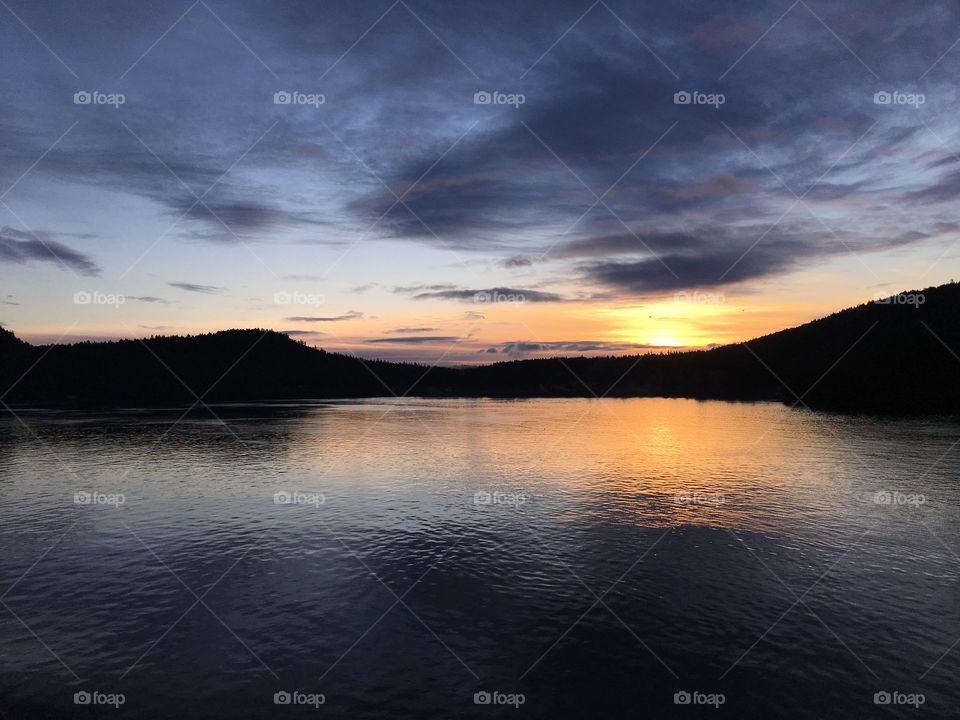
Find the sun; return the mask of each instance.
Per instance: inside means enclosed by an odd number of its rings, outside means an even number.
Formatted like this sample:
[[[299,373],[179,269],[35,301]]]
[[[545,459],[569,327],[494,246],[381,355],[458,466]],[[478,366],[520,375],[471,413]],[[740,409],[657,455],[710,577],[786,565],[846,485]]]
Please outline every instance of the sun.
[[[649,338],[648,344],[659,347],[681,347],[685,344],[673,335],[661,335],[659,336]]]

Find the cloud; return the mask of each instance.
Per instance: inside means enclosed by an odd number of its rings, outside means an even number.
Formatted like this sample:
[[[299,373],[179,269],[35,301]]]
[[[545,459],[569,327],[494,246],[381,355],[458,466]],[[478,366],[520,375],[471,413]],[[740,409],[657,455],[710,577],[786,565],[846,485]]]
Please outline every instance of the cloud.
[[[758,245],[751,249],[747,246],[742,248],[720,249],[695,255],[667,254],[635,261],[614,261],[600,262],[584,266],[585,276],[589,280],[611,288],[633,294],[695,288],[713,287],[771,275],[791,268],[803,255],[789,245],[777,247]]]
[[[719,174],[702,181],[687,182],[661,186],[655,190],[666,197],[682,201],[686,200],[699,201],[712,198],[726,198],[730,196],[745,192],[751,188],[752,184],[747,180],[732,174]]]
[[[335,322],[358,319],[362,319],[365,313],[351,310],[344,314],[337,316],[328,316],[324,317],[310,316],[297,316],[284,318],[291,322],[306,322],[310,323],[327,322]]]
[[[392,291],[397,294],[412,294],[420,292],[429,291],[433,292],[456,289],[455,285],[445,283],[441,284],[418,284],[402,286],[395,286]]]
[[[867,242],[850,233],[841,233],[800,223],[783,223],[779,226],[748,225],[735,229],[700,229],[685,233],[645,232],[604,236],[573,241],[558,247],[555,252],[561,257],[582,259],[577,268],[586,284],[607,288],[614,297],[626,295],[633,296],[665,291],[722,286],[765,278],[808,267],[810,262],[839,255],[861,255],[871,249],[900,248],[927,238],[926,234],[910,231],[890,235],[878,230]],[[595,293],[594,297],[608,297],[603,293]]]
[[[223,292],[227,289],[218,286],[204,285],[182,282],[169,282],[168,285],[175,288],[190,292],[204,294],[218,294]]]
[[[960,170],[946,174],[932,184],[924,188],[910,192],[907,196],[909,200],[916,203],[925,204],[955,202],[960,198]]]
[[[566,299],[558,294],[526,289],[521,289],[502,287],[482,289],[447,289],[416,293],[412,296],[414,300],[439,299],[463,301],[497,303],[501,297],[506,301],[545,303],[550,302],[562,302]]]
[[[0,262],[19,264],[26,264],[30,262],[43,262],[68,268],[85,276],[98,276],[101,270],[90,257],[51,238],[52,233],[38,232],[26,233],[5,226],[0,231]]]
[[[653,349],[662,349],[662,346],[655,346],[651,344],[598,341],[508,341],[500,344],[499,352],[505,354],[516,357],[520,357],[532,354],[560,354],[569,353],[578,354],[596,352],[605,352],[610,354]],[[491,347],[484,352],[498,352],[497,348]]]
[[[531,267],[534,261],[528,256],[517,255],[505,258],[498,263],[503,267],[508,268]]]
[[[206,196],[200,203],[192,196],[186,195],[176,200],[167,200],[177,216],[192,220],[202,221],[210,227],[205,236],[211,239],[232,242],[236,241],[238,235],[248,235],[270,230],[322,227],[327,224],[312,217],[307,211],[291,211],[255,200],[241,198],[216,200]]]
[[[368,339],[364,342],[371,344],[411,344],[415,345],[435,343],[450,343],[459,342],[461,338],[454,336],[439,336],[431,335],[429,336],[410,336]]]
[[[126,296],[125,295],[126,299],[141,302],[155,304],[170,304],[169,301],[162,298],[151,296]]]
[[[630,233],[625,232],[597,237],[586,237],[559,245],[549,251],[549,256],[557,258],[604,257],[612,255],[635,254],[648,254],[652,251],[657,252],[671,253],[679,251],[702,251],[708,249],[713,245],[726,242],[729,238],[720,231],[713,230],[711,235],[698,235],[688,232],[657,231]]]
[[[386,331],[392,333],[399,333],[403,334],[431,332],[436,330],[436,328],[430,327],[401,327],[397,328]]]

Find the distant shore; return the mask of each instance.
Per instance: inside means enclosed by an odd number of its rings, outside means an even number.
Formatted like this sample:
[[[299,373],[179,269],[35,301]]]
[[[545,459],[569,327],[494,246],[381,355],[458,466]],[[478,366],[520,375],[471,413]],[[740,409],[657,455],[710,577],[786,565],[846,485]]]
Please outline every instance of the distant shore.
[[[812,409],[884,415],[960,415],[960,285],[952,284],[901,294],[923,298],[923,303],[872,302],[757,339],[708,350],[646,355],[533,359],[457,368],[370,360],[309,347],[278,332],[260,329],[228,330],[204,335],[38,347],[22,342],[12,333],[0,328],[0,397],[6,406],[55,408],[184,407],[205,403],[284,402],[308,397],[343,400],[380,397],[473,398],[661,397],[737,401],[775,401]]]

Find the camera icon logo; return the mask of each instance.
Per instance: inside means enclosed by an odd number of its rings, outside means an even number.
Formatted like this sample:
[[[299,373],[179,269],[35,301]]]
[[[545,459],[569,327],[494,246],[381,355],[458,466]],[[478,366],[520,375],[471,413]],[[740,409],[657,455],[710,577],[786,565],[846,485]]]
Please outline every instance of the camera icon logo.
[[[90,705],[92,701],[92,697],[90,693],[86,691],[79,691],[74,694],[73,698],[74,704],[79,705]]]
[[[479,105],[488,105],[492,103],[492,94],[487,91],[479,91],[474,94],[474,104]]]
[[[891,704],[892,700],[891,694],[887,691],[880,691],[874,694],[874,703],[877,705],[887,705]]]
[[[892,102],[892,96],[890,92],[884,91],[879,91],[874,94],[874,103],[878,105],[890,105]]]
[[[690,693],[686,691],[679,691],[674,694],[674,704],[679,705],[688,705],[692,703],[692,697]]]
[[[85,91],[79,91],[74,94],[73,99],[74,104],[79,105],[87,105],[91,104],[92,100],[92,93]]]
[[[492,501],[492,497],[490,492],[486,491],[477,491],[474,496],[474,505],[489,505]]]
[[[279,705],[288,705],[292,703],[292,696],[289,692],[285,691],[280,691],[274,694],[274,704]]]
[[[293,494],[288,491],[280,491],[274,494],[274,503],[278,505],[293,504]]]
[[[279,105],[287,105],[291,104],[292,100],[292,94],[286,91],[279,91],[274,93],[274,104]]]
[[[74,494],[74,503],[80,505],[87,505],[91,504],[92,498],[91,493],[84,491],[82,491]]]
[[[474,694],[474,704],[479,705],[490,705],[493,699],[491,693],[487,691],[479,691]]]
[[[79,305],[90,305],[92,302],[92,294],[88,292],[84,291],[80,291],[75,293],[73,297],[74,304]]]
[[[882,490],[884,491],[877,491],[873,497],[873,503],[880,505],[890,505],[894,503],[895,497],[894,493],[891,491]]]
[[[679,91],[674,94],[673,98],[674,104],[681,105],[687,105],[691,104],[692,100],[692,96],[690,92],[686,91]]]

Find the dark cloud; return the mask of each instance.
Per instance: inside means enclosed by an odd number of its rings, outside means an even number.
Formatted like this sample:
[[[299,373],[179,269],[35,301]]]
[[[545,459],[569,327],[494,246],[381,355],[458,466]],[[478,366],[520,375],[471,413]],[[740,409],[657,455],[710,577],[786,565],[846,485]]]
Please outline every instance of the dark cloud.
[[[712,244],[710,238],[687,233],[673,232],[649,232],[629,233],[625,232],[606,236],[582,238],[559,245],[549,251],[549,255],[556,258],[601,257],[628,254],[648,254],[652,252],[674,253],[678,251],[700,251],[710,248]],[[714,231],[714,241],[718,239]]]
[[[336,322],[349,320],[360,319],[364,318],[364,313],[351,310],[344,314],[337,316],[327,316],[323,317],[313,316],[298,316],[285,318],[286,321],[295,322],[320,323]]]
[[[542,353],[551,354],[579,354],[591,352],[607,352],[611,354],[654,349],[663,347],[639,343],[621,343],[601,341],[552,341],[548,342],[522,341],[509,341],[501,344],[499,351],[495,347],[488,348],[485,352],[501,353],[516,357]]]
[[[393,292],[399,294],[412,294],[420,292],[432,292],[457,289],[455,285],[447,284],[414,284],[416,285],[397,286],[393,288]]]
[[[699,230],[687,233],[666,233],[658,232],[616,235],[574,241],[558,247],[555,252],[559,257],[583,259],[578,268],[587,284],[608,288],[615,296],[645,294],[666,291],[730,285],[809,268],[813,262],[839,256],[860,257],[870,251],[901,247],[926,239],[929,235],[913,230],[891,234],[889,229],[879,230],[867,240],[850,233],[839,233],[823,227],[814,228],[804,224],[783,223],[779,226],[749,225],[733,230]],[[593,298],[609,297],[604,292],[595,292]]]
[[[223,292],[227,289],[221,287],[209,285],[204,285],[182,282],[169,282],[168,285],[175,288],[190,292],[204,294],[218,294]]]
[[[744,245],[727,248],[722,247],[694,254],[663,254],[634,261],[604,261],[583,266],[587,278],[592,281],[631,294],[639,294],[663,291],[718,286],[766,276],[792,268],[815,252],[809,248],[788,243],[772,244],[759,243],[754,248]],[[844,251],[842,245],[836,251]]]
[[[507,268],[532,267],[533,261],[532,257],[520,255],[516,255],[504,259],[500,261],[500,266]]]
[[[32,262],[40,262],[58,265],[88,276],[97,276],[102,271],[90,257],[51,238],[51,233],[38,232],[28,233],[5,227],[0,230],[0,262],[19,264],[26,264]]]
[[[432,335],[430,336],[410,336],[368,339],[364,342],[371,344],[408,344],[415,345],[435,343],[452,343],[460,341],[461,338],[454,336],[438,336]]]
[[[305,212],[294,212],[253,200],[237,199],[217,199],[205,198],[201,203],[191,196],[184,196],[180,202],[170,202],[177,216],[183,216],[188,219],[204,221],[209,227],[207,238],[229,241],[236,240],[235,235],[244,236],[259,233],[267,230],[305,228],[326,224],[312,218]]]
[[[402,327],[389,330],[386,332],[403,334],[418,333],[432,332],[436,330],[436,328],[430,327]]]
[[[155,304],[169,304],[169,301],[162,298],[151,296],[126,296],[125,295],[126,299],[141,302]]]
[[[922,189],[909,192],[907,197],[910,202],[924,204],[956,202],[960,195],[960,169],[948,173],[940,178],[937,182]]]
[[[498,287],[483,289],[449,289],[419,292],[412,296],[414,300],[437,299],[452,300],[494,304],[498,302],[562,302],[566,299],[558,294],[526,289]]]

